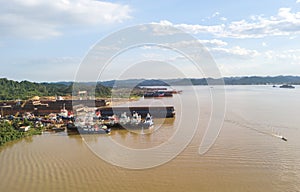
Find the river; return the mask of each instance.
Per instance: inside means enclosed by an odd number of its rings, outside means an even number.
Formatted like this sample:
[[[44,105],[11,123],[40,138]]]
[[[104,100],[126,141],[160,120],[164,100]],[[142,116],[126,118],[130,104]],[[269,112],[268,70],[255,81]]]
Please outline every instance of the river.
[[[0,147],[0,191],[44,191],[100,191],[113,192],[126,191],[130,192],[141,191],[170,191],[174,192],[185,191],[191,192],[208,191],[236,192],[245,191],[300,191],[300,119],[298,115],[300,111],[300,87],[296,85],[296,89],[283,89],[267,86],[225,86],[226,96],[224,101],[226,105],[226,113],[218,119],[211,118],[213,101],[210,94],[212,90],[220,91],[218,86],[174,87],[183,90],[182,94],[176,95],[172,98],[152,99],[142,99],[134,105],[152,104],[150,105],[173,104],[176,110],[176,117],[172,119],[156,119],[154,129],[140,134],[141,130],[132,132],[125,130],[113,130],[110,136],[104,135],[83,136],[71,134],[67,132],[53,133],[46,133],[6,144]],[[137,162],[139,169],[129,169],[125,167],[113,165],[102,159],[97,150],[101,150],[105,140],[109,139],[119,145],[132,149],[146,151],[150,148],[159,147],[166,143],[170,142],[175,134],[179,133],[182,129],[193,133],[192,137],[183,135],[178,137],[178,148],[182,147],[179,154],[157,167],[158,163],[141,170],[142,163]],[[199,147],[210,121],[220,121],[224,116],[224,121],[216,141],[205,154],[199,155]],[[145,163],[158,162],[175,151],[162,151],[158,155],[145,159]],[[109,151],[110,155],[134,165],[134,160],[125,155],[119,155],[113,149]],[[281,135],[288,139],[285,141],[273,135]],[[183,147],[185,140],[189,143]]]

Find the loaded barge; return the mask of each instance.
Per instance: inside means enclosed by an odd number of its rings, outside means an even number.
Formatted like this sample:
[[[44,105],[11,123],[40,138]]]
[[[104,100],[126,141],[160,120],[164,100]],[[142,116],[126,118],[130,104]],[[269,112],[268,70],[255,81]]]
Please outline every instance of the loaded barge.
[[[101,112],[101,116],[111,116],[115,115],[120,116],[125,112],[128,114],[132,114],[137,113],[143,118],[144,118],[148,115],[146,114],[150,114],[155,118],[173,118],[175,115],[175,111],[174,106],[152,106],[150,107],[146,106],[138,107],[134,107],[130,106],[132,107],[104,107],[97,109],[96,113],[97,112]]]
[[[108,102],[105,100],[101,99],[99,100],[43,100],[39,101],[39,100],[18,101],[14,101],[0,102],[1,116],[12,115],[18,116],[18,114],[23,114],[27,112],[33,113],[36,116],[43,116],[47,115],[51,113],[60,113],[62,108],[64,108],[69,111],[73,111],[73,106],[80,104],[81,104],[88,107],[100,107],[107,106]]]

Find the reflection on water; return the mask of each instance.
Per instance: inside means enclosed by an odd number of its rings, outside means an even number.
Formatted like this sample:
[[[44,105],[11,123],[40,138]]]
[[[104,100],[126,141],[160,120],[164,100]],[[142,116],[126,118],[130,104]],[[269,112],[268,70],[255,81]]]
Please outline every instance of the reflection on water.
[[[65,132],[36,136],[12,142],[0,147],[0,191],[170,191],[174,192],[179,191],[300,191],[300,133],[299,129],[300,119],[297,115],[300,109],[300,86],[293,90],[275,89],[270,86],[226,86],[227,98],[227,110],[223,127],[217,141],[205,155],[200,156],[197,151],[210,116],[211,108],[209,98],[209,87],[196,87],[201,109],[197,133],[190,144],[179,156],[168,163],[155,168],[137,171],[120,168],[109,164],[102,160],[90,150],[86,143],[90,143],[101,146],[101,140],[105,137],[109,137],[119,144],[138,149],[143,149],[157,146],[171,138],[180,123],[180,112],[183,111],[182,107],[189,107],[184,110],[194,114],[195,109],[193,103],[184,106],[175,100],[187,102],[189,97],[194,92],[188,87],[177,88],[185,91],[180,95],[166,99],[165,103],[175,103],[177,113],[175,119],[159,120],[155,122],[157,126],[153,132],[142,135],[132,131],[122,130],[112,131],[111,136],[101,135],[88,135],[83,138],[79,135]],[[279,133],[288,138],[287,143],[271,135],[273,132]],[[195,121],[191,120],[180,126],[193,126]],[[138,101],[142,103],[149,101]]]

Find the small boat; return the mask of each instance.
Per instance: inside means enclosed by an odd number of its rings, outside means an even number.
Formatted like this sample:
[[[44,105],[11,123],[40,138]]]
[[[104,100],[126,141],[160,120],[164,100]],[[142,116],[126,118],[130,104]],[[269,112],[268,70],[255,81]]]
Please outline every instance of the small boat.
[[[69,131],[77,131],[81,134],[109,134],[111,130],[106,125],[102,124],[98,124],[82,122],[75,122],[69,121],[66,126]]]
[[[77,129],[80,134],[110,134],[111,130],[112,129],[107,128],[107,126],[103,125],[100,127],[96,126],[92,127],[89,126],[79,127]]]
[[[275,134],[277,133],[271,135],[273,135],[274,136],[283,140],[284,141],[288,141],[286,140],[288,139],[283,136],[279,134]]]
[[[154,97],[164,97],[165,96],[165,92],[163,91],[158,91],[154,93]]]
[[[287,139],[286,138],[282,136],[281,138],[283,141],[287,141]]]
[[[92,125],[81,125],[72,123],[68,123],[67,126],[68,130],[71,131],[75,131],[81,134],[110,134],[111,130],[109,127],[108,129],[106,125],[96,125],[98,124]]]
[[[119,120],[119,124],[124,125],[128,124],[129,122],[130,124],[130,117],[127,116],[126,112],[123,112],[120,117]]]
[[[57,132],[64,131],[65,131],[65,127],[63,126],[59,127],[53,127],[52,130]]]
[[[67,129],[74,130],[76,129],[77,131],[77,128],[73,122],[71,121],[67,123]]]
[[[282,85],[278,88],[285,88],[294,89],[295,87],[291,85],[285,84],[283,85]]]
[[[151,97],[172,97],[173,95],[172,91],[157,91],[153,92],[147,92],[144,94],[144,98]]]
[[[112,127],[118,124],[119,120],[119,118],[114,114],[115,115],[104,117],[105,118],[100,118],[103,124],[109,127]]]
[[[173,95],[172,91],[165,91],[163,96],[166,97],[172,97]]]
[[[143,123],[142,127],[145,128],[149,128],[153,126],[154,124],[152,117],[149,113],[148,113]]]
[[[141,115],[140,115],[136,112],[133,113],[132,118],[128,117],[126,114],[126,112],[125,112],[121,114],[118,124],[119,126],[117,127],[128,129],[147,129],[151,128],[154,124],[153,121],[152,116],[148,113],[145,119],[146,120],[142,120]]]
[[[69,111],[65,108],[65,104],[64,103],[63,107],[58,115],[58,117],[62,118],[63,119],[72,119],[73,117],[73,113]]]
[[[137,125],[141,123],[141,114],[140,116],[137,112],[133,112],[132,119],[131,117],[130,124],[133,125]]]
[[[144,95],[144,97],[154,97],[154,92],[146,92]]]

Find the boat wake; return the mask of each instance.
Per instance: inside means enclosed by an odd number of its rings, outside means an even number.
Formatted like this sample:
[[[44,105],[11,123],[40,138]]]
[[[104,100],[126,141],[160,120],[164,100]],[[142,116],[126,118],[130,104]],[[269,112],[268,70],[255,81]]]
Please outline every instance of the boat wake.
[[[287,137],[286,139],[284,136],[277,134],[272,134],[273,136],[281,139],[284,141],[287,141]]]
[[[271,128],[267,128],[267,126],[264,126],[260,124],[256,123],[251,123],[243,118],[236,114],[235,116],[239,116],[236,118],[236,117],[233,119],[240,119],[240,121],[236,120],[234,120],[226,118],[225,121],[226,122],[237,125],[238,126],[246,128],[252,130],[261,134],[267,135],[270,136],[281,139],[282,140],[286,142],[287,142],[287,138],[282,135],[278,133],[274,133],[274,127],[276,126],[272,126],[272,130],[271,131],[267,130]],[[256,127],[258,128],[255,128]],[[260,128],[262,129],[259,129]],[[264,129],[266,130],[263,130]]]

